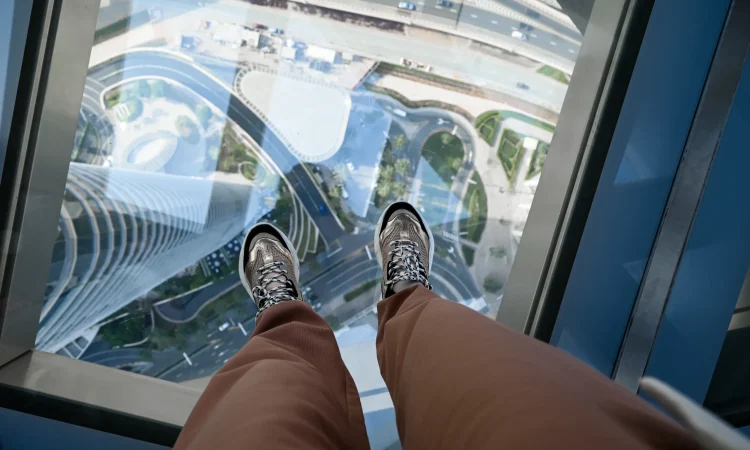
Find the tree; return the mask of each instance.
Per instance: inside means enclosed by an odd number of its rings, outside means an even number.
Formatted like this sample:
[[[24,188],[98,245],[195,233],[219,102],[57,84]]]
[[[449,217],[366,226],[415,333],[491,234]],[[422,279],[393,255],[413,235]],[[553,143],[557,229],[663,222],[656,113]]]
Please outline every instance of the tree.
[[[395,135],[392,140],[393,142],[393,146],[394,150],[399,151],[405,148],[407,143],[407,139],[405,135],[402,133],[398,133],[400,134]]]
[[[410,161],[406,158],[401,158],[396,161],[394,165],[395,173],[402,177],[406,177],[409,171],[411,165]]]
[[[387,199],[389,196],[391,192],[391,183],[389,182],[382,182],[382,181],[378,184],[377,188],[377,192],[378,196],[382,199]]]
[[[208,127],[209,121],[212,117],[212,113],[209,107],[203,104],[198,104],[195,109],[195,113],[199,121],[204,129]]]
[[[486,291],[493,294],[498,293],[503,289],[504,285],[502,281],[498,277],[494,275],[489,275],[484,279],[483,286]]]
[[[452,134],[446,132],[442,132],[444,133],[441,133],[441,141],[444,146],[447,146],[453,143],[454,139],[456,139],[456,137]]]
[[[110,323],[102,327],[100,331],[102,339],[114,347],[118,347],[137,342],[143,339],[146,324],[142,313],[127,317],[127,318]]]
[[[393,193],[398,199],[402,199],[407,193],[407,186],[405,182],[400,181],[393,183],[393,184],[391,189]]]
[[[394,178],[394,167],[392,166],[385,166],[387,167],[383,168],[380,174],[380,181],[382,182],[386,182],[390,184]]]
[[[150,92],[152,97],[165,97],[167,92],[168,87],[165,81],[161,80],[152,80],[150,84]]]
[[[341,189],[339,185],[334,185],[329,189],[328,194],[331,199],[339,199],[341,195]]]
[[[333,179],[338,183],[342,183],[346,176],[347,172],[347,171],[346,167],[342,164],[337,164],[334,168],[332,174]]]
[[[215,161],[218,160],[220,154],[220,150],[217,146],[213,146],[208,149],[208,155],[211,159]]]
[[[148,82],[147,81],[142,79],[138,81],[138,92],[141,97],[145,97],[146,98],[151,96],[151,88]]]

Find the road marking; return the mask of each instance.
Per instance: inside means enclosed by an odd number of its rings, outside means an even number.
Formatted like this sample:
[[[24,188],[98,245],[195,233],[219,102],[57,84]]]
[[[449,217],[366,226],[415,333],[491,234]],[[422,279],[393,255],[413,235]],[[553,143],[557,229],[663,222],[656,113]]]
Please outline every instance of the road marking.
[[[555,41],[550,41],[550,44],[554,46],[558,45],[557,44]]]
[[[338,247],[337,249],[333,251],[328,254],[328,257],[330,257],[343,250],[343,248],[342,247]]]
[[[573,54],[575,53],[575,50],[572,49],[568,49],[568,53],[569,52]]]
[[[531,36],[533,38],[537,38],[537,35],[536,35],[532,33]]]
[[[247,336],[248,334],[247,332],[241,323],[238,324],[240,329],[244,336]]]
[[[372,257],[368,246],[365,246],[365,249],[369,260],[372,260]]]
[[[182,353],[182,354],[187,363],[191,366],[193,366],[193,364],[191,360],[185,352]]]
[[[454,13],[455,13],[459,12],[455,9],[451,9],[450,11]]]
[[[519,30],[518,29],[518,28],[511,26],[511,29],[515,31]]]
[[[435,5],[434,8],[439,10],[443,8],[442,7],[438,5]]]
[[[471,17],[476,19],[477,18],[479,17],[475,14],[471,14]]]
[[[491,23],[496,25],[497,24],[498,24],[497,20],[492,20]]]

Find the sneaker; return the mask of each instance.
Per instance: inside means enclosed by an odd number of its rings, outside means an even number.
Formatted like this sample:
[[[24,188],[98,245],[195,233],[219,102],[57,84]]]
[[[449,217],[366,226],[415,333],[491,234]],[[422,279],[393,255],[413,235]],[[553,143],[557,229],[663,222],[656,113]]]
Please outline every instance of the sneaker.
[[[383,273],[383,280],[381,284],[381,290],[382,298],[386,298],[394,293],[392,289],[394,284],[399,281],[415,281],[430,289],[429,277],[434,251],[434,242],[431,230],[427,226],[421,214],[410,204],[406,202],[395,202],[386,208],[377,225],[375,233],[375,252]]]
[[[300,293],[298,277],[299,271],[299,261],[293,246],[286,235],[273,225],[266,223],[259,223],[251,228],[244,239],[239,261],[239,270],[241,282],[258,308],[258,314],[278,303],[292,300],[303,301]]]

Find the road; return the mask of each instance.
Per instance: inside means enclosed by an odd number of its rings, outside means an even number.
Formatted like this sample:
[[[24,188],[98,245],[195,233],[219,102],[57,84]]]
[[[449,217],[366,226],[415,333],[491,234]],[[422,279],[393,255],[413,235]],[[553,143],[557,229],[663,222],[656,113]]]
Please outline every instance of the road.
[[[161,317],[167,321],[180,323],[192,320],[200,311],[205,305],[219,297],[227,291],[239,285],[239,278],[236,274],[232,274],[213,284],[197,291],[174,300],[154,306],[154,308]]]
[[[202,19],[244,24],[262,23],[270,27],[284,29],[287,36],[308,43],[349,51],[369,57],[395,63],[402,57],[442,69],[441,73],[454,75],[467,82],[519,96],[528,101],[545,106],[552,105],[559,109],[563,102],[567,87],[562,83],[511,62],[487,55],[448,38],[433,41],[356,25],[300,14],[295,14],[276,8],[260,7],[237,2],[220,2],[197,8],[188,4],[163,0],[141,0],[140,4],[151,4],[163,6],[165,17],[180,15],[189,23],[197,23]],[[522,81],[531,88],[520,93],[515,85]],[[497,16],[507,21],[506,34],[510,33],[513,22],[502,16]],[[565,51],[567,57],[573,57]]]
[[[449,8],[440,6],[437,0],[411,0],[416,7],[415,12],[410,13],[398,8],[399,0],[365,0],[369,3],[391,7],[403,14],[422,14],[455,21],[459,29],[464,25],[469,25],[510,37],[512,32],[520,29],[520,22],[502,15],[474,6],[466,4],[459,0],[453,2],[453,7]],[[526,7],[514,1],[507,1],[497,2],[532,19],[554,29],[556,33],[535,29],[530,31],[520,30],[526,34],[530,44],[570,60],[575,61],[580,49],[581,34],[556,22],[552,19],[541,15],[537,18],[528,16]],[[561,38],[559,34],[576,40],[576,42]]]
[[[328,204],[308,174],[296,158],[273,131],[246,105],[236,96],[215,80],[187,62],[161,54],[144,53],[127,54],[93,70],[88,75],[106,86],[134,77],[145,76],[164,77],[178,82],[188,87],[219,109],[226,112],[227,116],[247,132],[253,140],[259,144],[284,174],[297,193],[303,205],[318,228],[323,238],[330,244],[343,235],[344,231],[331,215],[329,206],[325,208],[328,212],[322,212],[320,206]],[[214,73],[228,72],[228,68],[215,68]],[[233,77],[233,73],[227,73],[222,77]]]
[[[462,17],[459,23],[459,29],[464,25],[469,25],[481,28],[499,34],[510,36],[513,31],[521,31],[526,35],[528,43],[541,49],[548,51],[571,61],[575,61],[578,55],[580,48],[580,42],[574,43],[567,39],[561,38],[559,35],[538,29],[526,30],[520,30],[520,22],[511,19],[507,17],[491,13],[483,9],[466,5],[463,9]]]

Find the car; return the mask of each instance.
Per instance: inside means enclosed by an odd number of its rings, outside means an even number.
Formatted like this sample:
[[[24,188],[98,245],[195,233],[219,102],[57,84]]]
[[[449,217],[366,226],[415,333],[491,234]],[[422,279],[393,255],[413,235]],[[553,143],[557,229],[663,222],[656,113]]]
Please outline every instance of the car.
[[[526,15],[533,18],[538,18],[540,17],[540,13],[532,9],[528,8],[526,10]]]
[[[453,7],[453,3],[452,1],[444,0],[437,0],[436,3],[436,5],[442,7],[451,8]]]
[[[516,87],[520,89],[527,90],[529,89],[529,85],[526,84],[522,82],[517,82],[516,85]]]
[[[285,34],[283,29],[275,28],[270,28],[269,31],[274,34],[281,35]]]
[[[534,27],[530,25],[523,22],[520,22],[519,27],[521,30],[525,30],[530,32],[534,30]]]
[[[399,2],[398,4],[398,8],[401,9],[410,11],[414,11],[416,8],[416,7],[413,3],[407,2]]]
[[[230,327],[230,323],[228,322],[226,322],[219,326],[219,331],[224,331]]]
[[[528,39],[527,38],[526,34],[516,30],[515,30],[511,32],[511,37],[522,41],[526,41]]]
[[[318,203],[318,208],[321,214],[326,215],[328,212],[328,210],[324,203],[320,203],[319,205]]]

